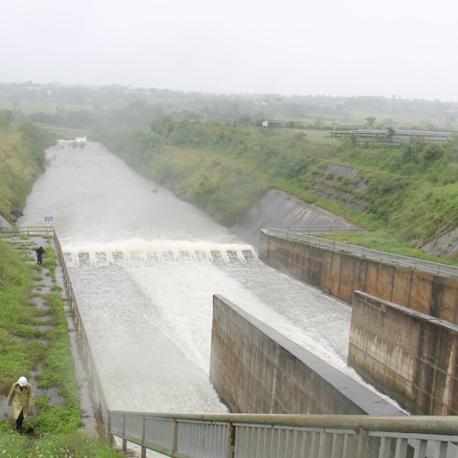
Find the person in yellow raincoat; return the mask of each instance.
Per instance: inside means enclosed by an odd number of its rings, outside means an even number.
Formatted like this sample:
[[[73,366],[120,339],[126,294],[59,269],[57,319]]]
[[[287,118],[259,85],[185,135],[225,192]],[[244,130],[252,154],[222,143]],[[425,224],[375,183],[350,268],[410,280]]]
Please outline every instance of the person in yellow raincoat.
[[[27,381],[26,377],[21,376],[16,383],[13,384],[7,399],[9,407],[13,402],[13,415],[16,422],[16,429],[21,431],[23,421],[27,416],[30,410],[32,411],[34,400],[34,393],[31,385]]]

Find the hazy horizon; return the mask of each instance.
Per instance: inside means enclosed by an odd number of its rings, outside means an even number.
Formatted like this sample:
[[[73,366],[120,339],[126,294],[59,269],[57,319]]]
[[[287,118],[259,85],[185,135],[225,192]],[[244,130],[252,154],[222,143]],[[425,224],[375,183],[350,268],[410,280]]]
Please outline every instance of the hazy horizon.
[[[458,38],[455,20],[458,4],[439,0],[433,7],[408,0],[401,3],[390,0],[377,7],[369,6],[360,0],[351,0],[346,3],[330,0],[311,5],[295,0],[287,0],[281,3],[268,0],[234,1],[229,6],[205,0],[164,2],[159,4],[146,0],[123,2],[116,0],[82,0],[77,4],[54,0],[18,0],[4,5],[5,19],[0,35],[0,81],[22,83],[28,81],[43,84],[59,81],[65,85],[101,86],[115,84],[132,87],[151,87],[189,92],[224,94],[328,95],[333,97],[378,96],[458,102],[457,63],[455,48]]]

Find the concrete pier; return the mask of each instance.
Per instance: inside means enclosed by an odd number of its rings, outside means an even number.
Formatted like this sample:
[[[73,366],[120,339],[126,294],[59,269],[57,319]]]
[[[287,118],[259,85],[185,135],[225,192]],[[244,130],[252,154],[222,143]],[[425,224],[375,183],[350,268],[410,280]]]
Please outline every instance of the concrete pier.
[[[214,296],[210,380],[220,397],[232,412],[247,413],[291,414],[303,414],[402,415],[403,412],[375,393],[305,349],[301,347],[221,296]]]
[[[355,290],[354,296],[348,360],[348,364],[373,385],[396,400],[408,410],[418,415],[458,415],[458,329],[457,325],[426,315]]]

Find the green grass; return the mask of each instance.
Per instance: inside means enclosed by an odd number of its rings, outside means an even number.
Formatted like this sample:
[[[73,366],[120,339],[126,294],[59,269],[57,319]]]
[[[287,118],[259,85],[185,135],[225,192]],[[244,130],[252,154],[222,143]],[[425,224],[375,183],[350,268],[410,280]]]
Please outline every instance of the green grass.
[[[119,458],[124,455],[110,448],[103,440],[91,438],[79,432],[64,433],[66,434],[53,435],[45,438],[34,444],[29,445],[29,451],[35,454],[25,455],[26,456],[35,457],[39,456],[48,457],[86,457],[109,458]],[[64,417],[61,421],[65,421]]]
[[[26,436],[10,431],[10,426],[5,422],[0,422],[0,456],[11,458],[34,458],[41,457],[52,458],[56,457],[77,458],[120,458],[124,455],[109,446],[101,439],[93,438],[76,431],[59,434],[51,434],[36,441],[32,442]],[[60,420],[65,421],[65,417]]]
[[[44,350],[26,340],[18,340],[13,337],[25,337],[30,333],[29,328],[34,322],[36,310],[29,305],[30,292],[34,282],[33,272],[24,261],[24,255],[3,242],[0,242],[0,289],[0,342],[2,350],[0,354],[0,390],[7,395],[12,384],[24,370],[29,371],[33,370],[44,355]]]
[[[71,353],[65,314],[59,286],[54,285],[50,293],[42,296],[50,310],[45,312],[31,305],[30,299],[38,293],[32,293],[32,289],[41,278],[34,275],[34,265],[27,263],[29,255],[0,239],[0,349],[0,392],[6,396],[10,388],[20,375],[28,376],[41,365],[43,371],[37,376],[39,388],[47,388],[56,387],[63,401],[62,405],[52,405],[46,396],[36,399],[35,415],[26,419],[24,425],[26,429],[31,426],[35,427],[34,441],[30,442],[28,437],[19,435],[13,430],[11,421],[0,420],[0,456],[18,457],[55,456],[82,457],[118,457],[122,455],[113,449],[101,439],[93,439],[77,431],[83,424],[79,408],[78,387],[74,374],[74,362]],[[38,339],[43,337],[42,331],[33,326],[44,324],[37,318],[44,315],[51,315],[48,324],[53,324],[55,328],[44,333],[49,345],[44,345]],[[49,268],[53,277],[56,265],[55,254],[52,248],[48,246],[43,266]]]
[[[81,104],[61,103],[54,101],[31,101],[21,100],[18,105],[14,102],[9,100],[2,100],[2,109],[16,110],[17,109],[21,110],[25,114],[30,114],[38,112],[43,112],[51,114],[55,113],[57,108],[61,107],[68,111],[91,110],[92,106],[88,104],[87,105]]]
[[[427,254],[423,250],[416,248],[414,244],[406,242],[399,234],[387,232],[385,229],[367,233],[360,232],[349,233],[323,234],[315,235],[318,237],[359,246],[379,251],[386,252],[433,262],[437,262],[458,267],[458,261],[451,259],[447,260],[439,257]]]
[[[43,129],[47,130],[57,138],[62,139],[72,139],[76,137],[83,137],[88,135],[90,129],[79,129],[59,126],[52,124],[38,123],[34,123]]]
[[[338,141],[334,139],[332,135],[327,132],[319,132],[321,133],[316,133],[307,135],[307,140],[313,143],[320,144],[324,144],[333,145]]]
[[[397,147],[383,145],[353,146],[348,139],[334,141],[329,133],[315,131],[312,137],[315,141],[290,129],[274,130],[239,128],[217,124],[206,124],[162,118],[152,123],[151,129],[138,130],[106,128],[94,132],[95,137],[137,170],[174,191],[176,195],[197,205],[222,223],[229,226],[239,220],[269,187],[274,187],[337,214],[358,225],[383,228],[387,234],[396,234],[395,239],[388,237],[392,242],[384,244],[385,249],[392,252],[407,251],[413,256],[423,256],[421,250],[412,250],[412,240],[421,245],[458,226],[458,140],[445,145],[419,143],[407,143]],[[335,177],[326,169],[329,163],[358,169],[360,177],[357,181],[345,176]],[[367,186],[364,190],[354,188],[359,180]],[[366,206],[363,211],[352,208],[362,202]]]
[[[29,123],[18,124],[16,132],[0,132],[0,214],[10,222],[14,222],[23,210],[27,196],[36,180],[45,167],[45,149],[55,142],[54,138],[47,132]]]

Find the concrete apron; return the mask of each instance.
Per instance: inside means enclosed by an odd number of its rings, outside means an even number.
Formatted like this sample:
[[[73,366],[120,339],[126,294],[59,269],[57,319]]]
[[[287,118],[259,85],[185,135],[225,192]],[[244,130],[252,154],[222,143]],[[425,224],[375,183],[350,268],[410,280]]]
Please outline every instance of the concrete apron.
[[[75,375],[79,388],[80,409],[82,413],[84,425],[81,430],[92,436],[96,436],[103,430],[99,427],[97,410],[92,399],[90,387],[91,378],[84,360],[84,353],[80,348],[80,343],[74,325],[73,319],[67,299],[61,267],[58,258],[55,273],[57,286],[62,288],[61,295],[64,300],[64,309],[67,319],[68,331],[72,355],[75,363]],[[53,278],[46,274],[50,272],[48,268],[42,267],[35,271],[36,278],[35,286],[31,291],[38,294],[29,301],[40,310],[46,311],[50,308],[42,297],[50,292],[54,285]],[[42,245],[45,249],[51,245],[56,253],[58,253],[53,241],[39,236],[30,236],[28,240],[22,240],[18,234],[8,239],[16,246],[27,247],[27,252],[30,264],[36,264],[36,256],[35,249]],[[45,389],[37,387],[38,381],[43,369],[40,363],[36,370],[29,373],[28,382],[32,385],[36,399],[48,395],[51,404],[57,406],[65,403],[55,387]],[[45,345],[49,345],[45,333],[56,328],[52,323],[52,315],[44,315],[38,319],[43,323],[36,326],[44,335],[36,340]],[[7,396],[0,396],[0,417],[13,421],[12,408],[7,405]],[[34,406],[34,412],[38,409]],[[13,338],[20,339],[18,336]]]

